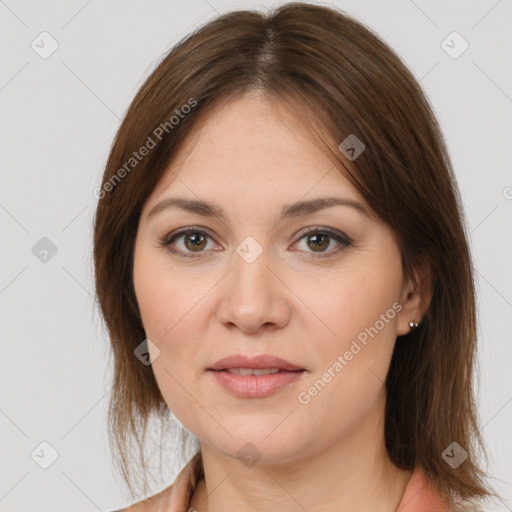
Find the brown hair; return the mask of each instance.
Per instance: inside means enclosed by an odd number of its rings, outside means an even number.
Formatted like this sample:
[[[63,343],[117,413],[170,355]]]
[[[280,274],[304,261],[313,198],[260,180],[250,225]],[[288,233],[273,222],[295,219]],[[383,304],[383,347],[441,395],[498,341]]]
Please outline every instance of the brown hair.
[[[386,382],[387,396],[385,427],[386,446],[390,459],[401,468],[421,467],[437,490],[451,500],[487,497],[492,494],[484,484],[485,473],[478,466],[477,455],[485,453],[478,427],[472,385],[476,346],[476,316],[472,261],[469,253],[463,209],[447,150],[437,120],[421,87],[397,55],[373,31],[338,10],[294,1],[265,14],[257,11],[235,11],[215,18],[182,40],[167,54],[138,91],[118,131],[106,165],[95,219],[94,257],[97,298],[109,333],[114,358],[113,387],[109,415],[111,447],[119,453],[119,463],[133,496],[129,439],[136,439],[140,452],[139,469],[145,469],[142,451],[148,418],[155,412],[164,423],[170,416],[150,366],[142,365],[133,352],[145,337],[132,284],[133,250],[141,209],[180,144],[208,111],[238,95],[256,91],[284,105],[310,128],[331,158],[378,215],[394,229],[401,250],[404,276],[414,280],[413,268],[427,262],[432,270],[434,297],[418,329],[397,338]],[[362,154],[353,162],[344,158],[337,146],[352,133],[366,145]],[[442,458],[442,452],[455,441],[468,453],[468,458],[455,470]],[[134,152],[146,145],[145,157],[134,159]]]

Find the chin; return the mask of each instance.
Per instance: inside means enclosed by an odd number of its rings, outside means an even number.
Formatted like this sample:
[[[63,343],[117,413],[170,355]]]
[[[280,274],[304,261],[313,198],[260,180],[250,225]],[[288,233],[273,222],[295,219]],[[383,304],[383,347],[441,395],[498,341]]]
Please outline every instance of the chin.
[[[292,462],[297,458],[305,446],[310,445],[314,437],[313,433],[309,442],[297,438],[297,429],[275,428],[280,422],[271,421],[258,423],[253,419],[252,428],[245,426],[239,430],[230,426],[228,422],[224,427],[233,435],[231,436],[221,434],[219,439],[205,439],[205,443],[214,449],[221,452],[230,457],[238,459],[249,467],[255,464],[276,464]]]

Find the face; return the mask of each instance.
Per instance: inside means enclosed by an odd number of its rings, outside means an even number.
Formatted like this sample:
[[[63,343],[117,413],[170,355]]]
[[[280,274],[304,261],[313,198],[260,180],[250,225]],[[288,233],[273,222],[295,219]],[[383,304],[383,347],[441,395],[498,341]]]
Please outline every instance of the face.
[[[250,441],[267,461],[290,461],[319,452],[347,438],[358,427],[384,409],[384,380],[397,335],[407,332],[407,322],[416,318],[407,303],[408,289],[402,277],[400,252],[392,230],[377,219],[353,186],[287,115],[262,97],[242,97],[211,113],[207,122],[188,138],[144,206],[137,233],[133,270],[136,295],[149,344],[153,371],[166,403],[183,425],[203,442],[234,458]],[[283,371],[271,376],[246,376],[210,370],[218,360],[235,355],[254,357],[264,355],[279,357],[302,371]],[[182,207],[178,204],[162,206],[164,200],[177,198],[214,204],[214,213],[205,208]],[[296,202],[309,202],[322,198],[338,198],[340,202],[327,207],[301,206],[282,211]],[[278,367],[279,363],[267,361],[266,367]]]

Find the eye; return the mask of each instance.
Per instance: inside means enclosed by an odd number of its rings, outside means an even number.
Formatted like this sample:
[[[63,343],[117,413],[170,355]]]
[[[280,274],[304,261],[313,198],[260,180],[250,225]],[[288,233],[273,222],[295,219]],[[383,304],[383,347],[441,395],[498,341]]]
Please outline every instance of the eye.
[[[200,253],[205,252],[204,249],[207,245],[207,239],[212,237],[210,234],[202,230],[191,228],[186,228],[173,233],[172,233],[164,238],[165,239],[159,241],[159,245],[166,248],[173,253],[185,257],[196,257],[200,256]],[[172,244],[183,237],[182,246],[183,248],[176,249]],[[192,253],[199,253],[196,255]]]
[[[312,249],[312,253],[307,257],[316,258],[323,258],[333,256],[343,249],[353,244],[349,237],[339,232],[326,228],[308,228],[307,231],[301,233],[299,242],[306,238],[306,247]],[[327,251],[327,249],[331,244],[329,242],[333,240],[338,243],[338,247],[334,249]]]
[[[305,252],[309,252],[308,248],[313,250],[308,257],[313,258],[323,258],[333,256],[346,247],[352,245],[351,239],[347,236],[337,231],[326,228],[308,228],[300,233],[300,237],[296,244],[300,242],[304,239],[310,239],[306,243],[306,247]],[[208,239],[212,240],[212,235],[202,229],[190,228],[184,228],[168,235],[159,241],[159,245],[166,248],[172,253],[184,257],[198,257],[205,252],[208,245]],[[332,239],[339,245],[336,249],[326,250],[331,244]],[[181,247],[176,248],[176,242],[183,238]]]

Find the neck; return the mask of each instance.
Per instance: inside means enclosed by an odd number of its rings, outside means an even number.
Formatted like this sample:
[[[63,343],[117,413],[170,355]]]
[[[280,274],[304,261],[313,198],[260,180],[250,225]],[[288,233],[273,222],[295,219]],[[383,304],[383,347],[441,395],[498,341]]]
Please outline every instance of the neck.
[[[217,512],[223,510],[241,510],[248,512],[273,509],[279,507],[280,512],[296,512],[301,509],[310,512],[347,511],[370,512],[396,512],[411,474],[411,470],[402,470],[392,463],[385,450],[382,407],[374,417],[369,416],[342,439],[311,456],[295,458],[293,462],[266,464],[259,462],[249,468],[241,461],[228,456],[209,445],[201,443],[201,449],[205,478],[200,481],[192,497],[190,506],[199,512]]]

